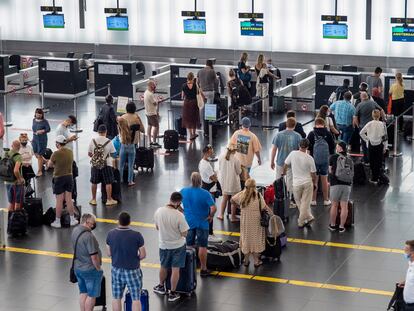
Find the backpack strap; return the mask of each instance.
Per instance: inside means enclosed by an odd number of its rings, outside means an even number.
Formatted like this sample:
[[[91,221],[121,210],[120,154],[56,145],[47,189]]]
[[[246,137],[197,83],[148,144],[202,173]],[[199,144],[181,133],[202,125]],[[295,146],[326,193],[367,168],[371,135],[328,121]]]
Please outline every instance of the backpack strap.
[[[103,145],[102,148],[104,148],[112,141],[108,139]]]
[[[93,141],[95,148],[98,147],[98,146],[95,139],[91,140]]]

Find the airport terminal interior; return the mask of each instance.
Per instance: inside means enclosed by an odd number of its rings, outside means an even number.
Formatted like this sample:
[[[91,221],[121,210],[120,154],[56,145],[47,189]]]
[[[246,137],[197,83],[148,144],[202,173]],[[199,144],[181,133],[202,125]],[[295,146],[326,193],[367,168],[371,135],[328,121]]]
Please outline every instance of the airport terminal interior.
[[[0,138],[6,151],[26,132],[30,143],[33,138],[32,124],[36,109],[42,110],[50,125],[47,147],[56,152],[57,127],[72,114],[78,121],[70,130],[78,138],[73,143],[73,157],[79,172],[76,181],[77,195],[74,199],[80,214],[96,214],[96,229],[92,231],[102,251],[106,302],[93,310],[112,310],[111,262],[106,251],[107,233],[117,227],[118,215],[127,211],[131,216],[131,228],[141,233],[145,241],[146,257],[141,263],[143,289],[149,291],[141,310],[238,310],[335,311],[386,310],[398,283],[406,279],[414,292],[414,277],[411,271],[414,260],[405,258],[406,241],[414,240],[414,130],[414,4],[407,0],[272,0],[104,0],[65,1],[61,0],[0,0],[0,110],[4,123],[4,136]],[[313,130],[320,108],[343,99],[345,95],[339,91],[347,80],[346,90],[353,94],[351,105],[363,105],[355,102],[355,96],[366,91],[384,111],[384,121],[387,150],[381,170],[382,182],[372,182],[370,163],[362,163],[364,149],[348,145],[352,160],[366,175],[362,183],[354,181],[349,199],[353,204],[353,223],[343,232],[329,230],[331,205],[325,202],[321,191],[317,192],[316,204],[310,205],[314,220],[303,228],[298,226],[299,209],[291,204],[286,211],[288,219],[284,224],[287,242],[281,250],[280,260],[264,260],[262,265],[236,263],[234,268],[210,269],[208,277],[201,278],[198,270],[192,290],[173,302],[152,291],[159,282],[160,257],[158,233],[154,223],[154,211],[169,203],[171,193],[191,185],[190,174],[198,171],[204,148],[209,145],[215,150],[208,162],[221,177],[218,158],[225,154],[232,134],[250,120],[250,130],[261,142],[260,161],[255,156],[249,174],[261,191],[275,182],[277,173],[271,166],[273,141],[288,111],[294,111],[306,134]],[[0,311],[45,310],[80,310],[78,285],[68,281],[73,252],[72,228],[54,228],[47,224],[29,225],[25,234],[8,234],[8,193],[5,183],[0,181]],[[153,170],[134,168],[134,186],[120,181],[119,204],[107,206],[103,203],[101,185],[97,192],[97,205],[91,205],[91,161],[87,147],[98,134],[94,127],[108,94],[112,94],[114,111],[119,117],[125,113],[126,104],[134,102],[146,132],[148,124],[144,100],[147,89],[153,87],[154,98],[158,102],[159,126],[158,146],[149,144],[149,135],[139,135],[139,145],[154,155]],[[195,100],[201,123],[194,138],[180,127],[184,106],[181,92],[189,73],[198,74],[207,64],[212,66],[216,75],[213,100],[208,99],[201,105]],[[28,181],[34,193],[25,193],[23,209],[31,198],[41,198],[43,213],[57,205],[52,187],[53,168]],[[223,221],[213,217],[214,236],[221,241],[240,241],[241,224],[232,221],[226,211]],[[249,94],[249,102],[238,105],[242,89],[228,86],[230,71],[242,80],[249,76],[244,88]],[[399,110],[395,110],[395,88],[400,73],[403,80],[402,104]],[[177,147],[168,148],[166,140],[172,132],[179,137]],[[414,293],[403,293],[407,309],[414,308]],[[375,76],[382,87],[363,84]],[[34,172],[38,172],[38,160],[33,156],[31,160]],[[223,197],[219,195],[215,203],[219,211]],[[209,240],[208,250],[220,242]],[[268,205],[276,213],[273,202]],[[263,62],[263,69],[255,70]]]

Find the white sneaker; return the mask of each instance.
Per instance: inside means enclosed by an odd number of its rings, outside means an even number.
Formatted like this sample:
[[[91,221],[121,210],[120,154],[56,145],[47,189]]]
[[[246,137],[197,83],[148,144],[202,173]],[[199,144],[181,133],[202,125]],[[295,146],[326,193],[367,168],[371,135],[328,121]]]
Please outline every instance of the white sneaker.
[[[218,237],[217,237],[214,235],[209,235],[208,240],[208,242],[214,243],[218,243],[222,242],[222,239]]]
[[[61,228],[61,223],[60,219],[56,218],[54,222],[51,223],[51,227],[56,228]]]
[[[70,226],[75,226],[79,224],[79,223],[74,216],[71,216],[70,219]]]
[[[316,206],[317,205],[317,201],[311,201],[311,204],[312,206]]]
[[[331,205],[331,201],[328,199],[329,200],[324,200],[323,204],[326,206],[327,206]]]

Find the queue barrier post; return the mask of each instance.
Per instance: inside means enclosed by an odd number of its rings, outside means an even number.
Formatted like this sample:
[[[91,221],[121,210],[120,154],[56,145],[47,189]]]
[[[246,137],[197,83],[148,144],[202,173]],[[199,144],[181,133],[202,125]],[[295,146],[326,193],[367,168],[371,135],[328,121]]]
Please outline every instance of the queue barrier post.
[[[394,135],[393,148],[393,152],[391,156],[394,157],[398,157],[402,156],[402,153],[400,152],[398,152],[398,121],[399,117],[403,117],[401,116],[400,116],[394,119]]]
[[[74,114],[77,120],[78,120],[78,114],[77,103],[77,99],[75,96],[73,100],[74,106]],[[79,133],[83,132],[83,129],[78,127],[78,121],[75,126],[75,129],[72,129],[71,132],[74,133]]]
[[[209,137],[209,143],[212,147],[213,143],[213,126],[211,121],[208,121],[208,125]]]
[[[49,108],[46,108],[44,105],[45,98],[44,91],[44,80],[42,80],[40,81],[41,91],[41,108],[44,113],[48,113],[49,112]]]
[[[6,92],[3,96],[4,106],[4,125],[5,127],[9,127],[13,125],[13,123],[8,121],[8,99],[7,94]]]
[[[109,84],[107,84],[107,95],[110,95],[111,93],[111,85]]]

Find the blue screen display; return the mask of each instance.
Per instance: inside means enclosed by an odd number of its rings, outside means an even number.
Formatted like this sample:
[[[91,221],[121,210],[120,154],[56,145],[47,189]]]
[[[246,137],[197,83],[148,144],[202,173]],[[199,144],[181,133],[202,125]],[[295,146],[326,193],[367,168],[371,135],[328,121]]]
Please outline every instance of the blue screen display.
[[[323,38],[328,39],[348,39],[348,25],[346,24],[324,24],[323,27]]]
[[[186,19],[188,20],[184,20],[184,33],[191,34],[206,34],[206,20],[204,19]]]
[[[107,22],[107,30],[123,31],[127,31],[129,29],[128,18],[127,16],[111,16],[106,18]]]
[[[263,28],[264,24],[262,21],[241,21],[240,23],[241,31],[241,35],[244,36],[263,36],[264,34],[264,30],[263,32],[264,26]]]
[[[392,28],[392,41],[403,42],[414,42],[414,27],[409,27],[397,26]]]
[[[64,23],[65,25],[64,19],[64,15],[62,14],[45,14],[47,15],[43,15],[43,22],[44,28],[64,28]]]

